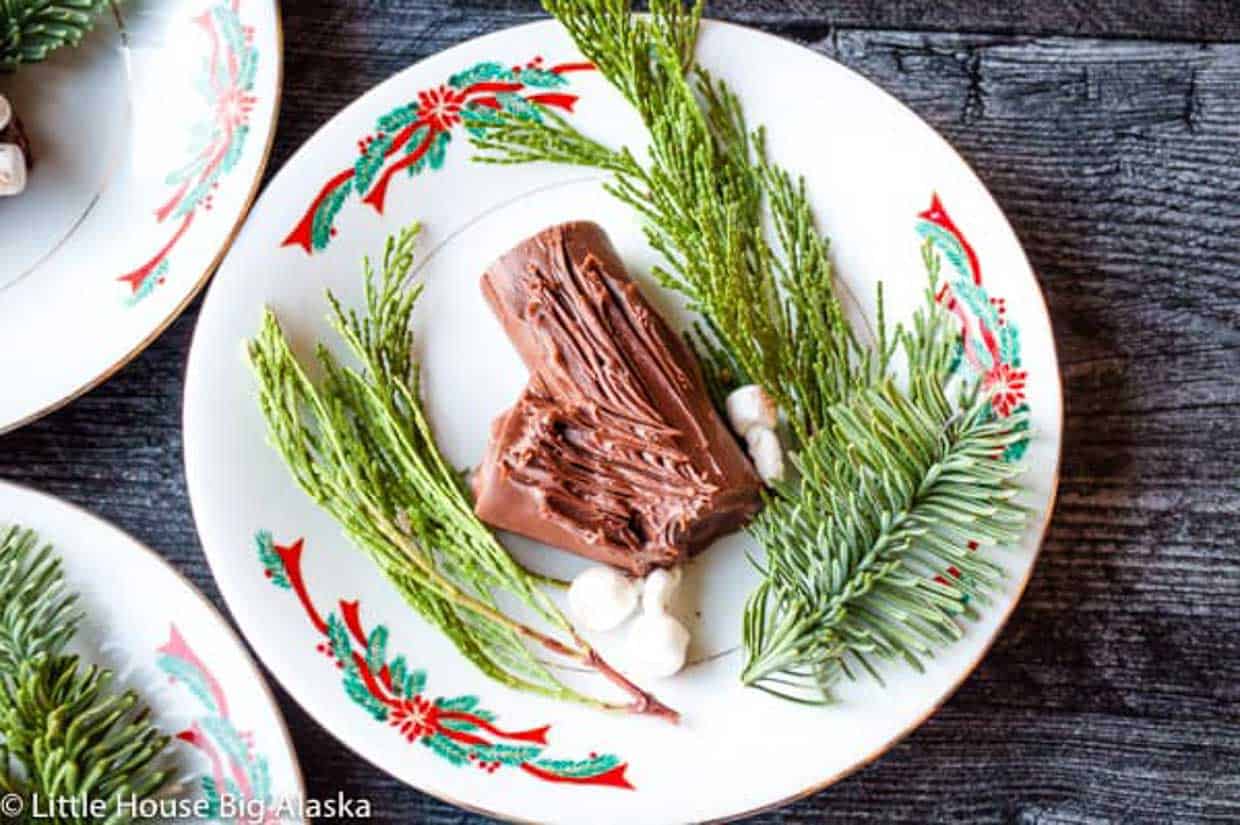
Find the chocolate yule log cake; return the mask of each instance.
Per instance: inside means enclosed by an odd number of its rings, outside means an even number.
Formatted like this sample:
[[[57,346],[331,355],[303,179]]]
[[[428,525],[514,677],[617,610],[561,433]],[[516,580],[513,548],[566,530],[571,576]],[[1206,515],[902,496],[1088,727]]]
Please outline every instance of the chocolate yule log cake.
[[[738,529],[759,510],[761,483],[738,443],[714,409],[693,353],[645,300],[601,228],[587,221],[554,226],[523,242],[493,263],[482,278],[482,291],[530,372],[530,381],[514,405],[495,420],[485,460],[473,478],[476,514],[490,524],[640,575],[681,562],[720,535]]]

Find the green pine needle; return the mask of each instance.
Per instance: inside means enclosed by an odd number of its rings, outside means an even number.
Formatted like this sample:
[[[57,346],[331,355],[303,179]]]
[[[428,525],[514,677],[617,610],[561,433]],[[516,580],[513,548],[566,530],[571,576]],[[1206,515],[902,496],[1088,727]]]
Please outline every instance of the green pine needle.
[[[273,446],[280,452],[298,485],[340,524],[353,543],[363,549],[414,609],[439,629],[484,674],[512,688],[609,710],[675,715],[606,665],[540,587],[542,580],[520,566],[474,513],[462,478],[440,453],[423,409],[410,318],[423,287],[409,283],[418,226],[389,239],[379,275],[365,262],[365,314],[346,309],[328,292],[334,327],[361,368],[347,367],[323,344],[316,353],[324,378],[315,382],[297,361],[273,313],[267,312],[248,353],[259,384],[259,400]],[[601,672],[633,698],[627,705],[608,702],[567,687],[536,657],[527,642]],[[500,593],[517,600],[531,613],[536,627],[502,611],[495,601]]]
[[[84,665],[77,656],[63,653],[83,618],[76,608],[77,597],[64,586],[60,560],[30,531],[12,527],[0,532],[0,793],[19,793],[29,812],[35,794],[44,801],[71,797],[107,801],[107,814],[101,818],[69,819],[54,815],[48,820],[59,825],[98,822],[119,825],[130,821],[131,801],[152,798],[168,784],[172,772],[156,767],[170,740],[149,721],[150,713],[133,690],[119,693],[112,691],[113,672],[104,668]]]
[[[63,46],[76,46],[93,27],[98,16],[107,5],[107,0],[0,0],[0,71],[14,71],[20,64],[44,61],[51,52]]]
[[[765,578],[746,608],[743,631],[747,655],[742,681],[796,701],[824,702],[838,677],[858,668],[877,676],[876,660],[900,658],[915,664],[962,634],[955,617],[969,614],[995,586],[1000,569],[985,558],[989,548],[1017,542],[1027,513],[1013,502],[1019,469],[1001,461],[1002,448],[1023,436],[1026,415],[992,421],[988,400],[976,385],[965,388],[956,404],[947,402],[948,354],[959,332],[928,294],[910,329],[887,330],[879,292],[877,341],[873,347],[861,345],[836,296],[827,240],[818,232],[804,183],[767,160],[763,130],[748,129],[739,101],[726,85],[693,65],[692,55],[703,2],[685,8],[681,0],[651,0],[651,17],[634,16],[630,0],[543,0],[584,54],[636,109],[650,133],[649,158],[644,165],[627,149],[606,147],[551,111],[536,119],[500,115],[472,137],[484,163],[556,162],[597,168],[613,175],[608,190],[636,210],[651,244],[667,262],[653,273],[662,285],[682,293],[701,318],[690,337],[701,355],[715,404],[739,384],[758,383],[775,399],[790,425],[796,478],[778,488],[750,530],[765,550],[756,564]],[[938,277],[938,259],[928,245],[924,250],[931,286]],[[900,353],[911,379],[897,383],[892,362]],[[945,585],[932,580],[952,564],[963,574]]]

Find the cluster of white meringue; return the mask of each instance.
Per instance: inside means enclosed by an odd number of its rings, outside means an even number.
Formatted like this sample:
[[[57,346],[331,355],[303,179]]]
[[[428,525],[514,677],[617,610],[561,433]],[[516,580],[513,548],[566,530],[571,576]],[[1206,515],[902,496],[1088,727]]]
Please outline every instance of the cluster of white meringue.
[[[21,147],[14,143],[0,143],[0,197],[20,194],[26,188],[27,160]],[[0,94],[0,134],[9,127],[14,117],[12,106],[4,96]]]
[[[781,444],[775,431],[779,413],[774,402],[761,387],[752,383],[734,391],[727,398],[725,404],[730,425],[736,433],[745,439],[750,457],[759,475],[767,485],[784,478],[784,467]]]
[[[569,612],[581,626],[592,631],[603,632],[617,628],[631,616],[640,602],[641,612],[629,629],[627,658],[632,665],[649,677],[667,677],[683,669],[690,641],[689,630],[669,612],[670,602],[683,574],[680,568],[654,570],[643,580],[634,579],[609,566],[594,566],[583,571],[572,582],[568,592]],[[763,482],[769,485],[784,478],[783,452],[776,430],[778,419],[778,407],[760,386],[752,384],[734,390],[726,400],[726,413],[732,429],[745,440],[750,458]]]
[[[691,638],[688,629],[669,612],[673,596],[682,576],[681,568],[655,569],[644,580],[634,579],[611,567],[595,566],[585,570],[573,580],[568,593],[570,614],[585,628],[600,632],[617,628],[628,619],[640,602],[641,611],[630,627],[627,638],[627,661],[643,675],[654,679],[672,676],[684,667]]]

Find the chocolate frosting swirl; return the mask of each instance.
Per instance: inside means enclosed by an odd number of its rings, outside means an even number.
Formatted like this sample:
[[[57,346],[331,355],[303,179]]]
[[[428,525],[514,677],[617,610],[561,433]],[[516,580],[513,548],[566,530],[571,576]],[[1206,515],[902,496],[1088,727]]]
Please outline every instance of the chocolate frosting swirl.
[[[525,241],[493,263],[482,278],[482,291],[531,373],[530,381],[515,404],[496,419],[486,457],[474,478],[477,513],[485,522],[642,575],[654,567],[673,565],[746,522],[759,508],[761,484],[736,440],[713,408],[693,353],[652,308],[627,273],[603,230],[591,222],[556,225]]]

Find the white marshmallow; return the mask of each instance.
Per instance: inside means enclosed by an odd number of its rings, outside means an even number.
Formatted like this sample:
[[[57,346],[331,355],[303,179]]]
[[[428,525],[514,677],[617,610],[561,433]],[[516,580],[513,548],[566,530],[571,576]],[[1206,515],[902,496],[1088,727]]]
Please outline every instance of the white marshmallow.
[[[26,158],[21,148],[15,144],[0,144],[0,196],[11,196],[19,194],[26,188],[27,179]]]
[[[658,568],[649,573],[642,586],[642,607],[645,612],[666,612],[682,577],[682,570],[679,566],[669,569]]]
[[[585,628],[595,631],[606,631],[619,626],[633,611],[637,605],[639,593],[639,584],[613,568],[605,566],[595,566],[587,569],[574,578],[568,592],[568,601],[571,614]]]
[[[760,477],[767,485],[784,478],[784,467],[781,448],[778,437],[773,430],[765,427],[755,427],[747,432],[745,436],[749,454]]]
[[[8,127],[12,119],[13,113],[12,107],[9,101],[2,95],[0,95],[0,132]]]
[[[679,621],[666,613],[659,612],[644,612],[634,620],[629,631],[628,642],[628,657],[634,668],[647,677],[656,678],[668,677],[680,671],[685,665],[690,638],[690,633]]]
[[[738,435],[745,436],[753,427],[763,427],[774,430],[777,422],[777,407],[774,402],[759,385],[750,384],[733,391],[726,399],[725,406],[730,425]]]

